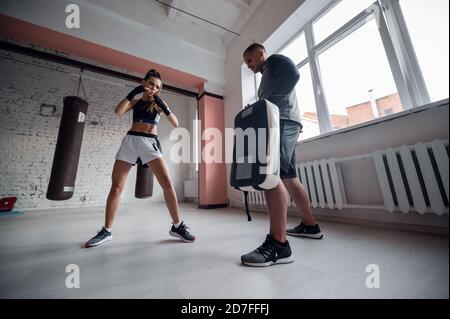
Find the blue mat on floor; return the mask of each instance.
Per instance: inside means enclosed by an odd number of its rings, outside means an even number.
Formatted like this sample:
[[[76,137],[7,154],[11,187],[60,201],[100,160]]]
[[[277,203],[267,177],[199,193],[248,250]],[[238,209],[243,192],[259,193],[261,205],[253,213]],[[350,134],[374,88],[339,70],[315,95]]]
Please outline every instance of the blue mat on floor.
[[[0,216],[10,216],[21,215],[25,212],[17,210],[16,211],[4,212],[0,212]]]

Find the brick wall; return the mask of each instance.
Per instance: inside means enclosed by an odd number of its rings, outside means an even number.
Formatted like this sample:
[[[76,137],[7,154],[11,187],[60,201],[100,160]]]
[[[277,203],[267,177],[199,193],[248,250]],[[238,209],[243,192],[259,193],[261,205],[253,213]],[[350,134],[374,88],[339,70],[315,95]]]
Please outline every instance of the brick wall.
[[[137,84],[84,71],[84,84],[89,104],[84,131],[74,195],[69,201],[48,201],[46,195],[62,111],[63,97],[69,95],[76,95],[79,70],[74,68],[6,51],[0,49],[0,197],[17,196],[16,209],[42,209],[55,207],[104,206],[110,185],[110,178],[115,154],[123,137],[131,126],[131,112],[119,119],[113,112],[115,105]],[[160,138],[179,200],[183,200],[183,181],[188,178],[189,168],[188,164],[171,164],[168,158],[169,148],[173,142],[169,141],[170,125],[166,119],[162,118],[159,130]],[[161,95],[167,101],[178,118],[182,127],[189,127],[188,108],[194,105],[190,98],[169,93]],[[133,202],[135,174],[131,173],[121,202]],[[57,105],[56,116],[46,117],[40,115],[40,107],[41,103]],[[163,197],[161,189],[155,179],[154,188],[154,196],[147,201],[162,201]]]
[[[392,94],[382,98],[376,100],[378,111],[381,117],[382,116],[383,116],[403,111],[402,102],[401,104],[400,96],[397,94]]]
[[[365,122],[369,120],[374,119],[374,117],[372,109],[370,102],[366,102],[355,106],[349,107],[347,108],[348,118],[348,126],[354,125]]]
[[[364,103],[349,107],[347,107],[348,119],[348,125],[350,126],[369,121],[375,118],[373,112],[372,107],[370,101]],[[376,103],[379,115],[381,117],[400,112],[404,110],[399,96],[397,93],[396,93],[377,99],[376,98]]]

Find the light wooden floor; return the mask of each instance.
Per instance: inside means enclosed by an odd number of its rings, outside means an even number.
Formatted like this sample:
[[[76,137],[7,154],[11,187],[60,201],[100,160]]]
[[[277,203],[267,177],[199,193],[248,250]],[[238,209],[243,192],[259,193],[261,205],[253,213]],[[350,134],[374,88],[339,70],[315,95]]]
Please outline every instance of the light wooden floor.
[[[95,233],[103,223],[103,208],[57,210],[48,212],[28,212],[14,216],[0,216],[0,298],[224,298],[282,298],[286,299],[307,298],[449,298],[449,249],[448,238],[415,233],[401,232],[334,223],[320,223],[326,238],[320,241],[297,238],[289,238],[296,259],[295,263],[264,268],[248,268],[240,264],[240,255],[249,252],[261,244],[267,232],[268,222],[265,214],[254,213],[254,221],[249,223],[244,213],[233,209],[201,210],[192,204],[182,203],[183,218],[198,238],[195,244],[182,243],[168,235],[170,223],[164,204],[158,204],[121,207],[113,231],[114,241],[96,248],[82,250],[81,245]],[[380,288],[370,289],[366,288],[366,267],[370,264],[377,264],[380,269]],[[66,288],[66,267],[71,263],[80,267],[80,288]],[[289,226],[297,225],[298,219],[289,218]]]

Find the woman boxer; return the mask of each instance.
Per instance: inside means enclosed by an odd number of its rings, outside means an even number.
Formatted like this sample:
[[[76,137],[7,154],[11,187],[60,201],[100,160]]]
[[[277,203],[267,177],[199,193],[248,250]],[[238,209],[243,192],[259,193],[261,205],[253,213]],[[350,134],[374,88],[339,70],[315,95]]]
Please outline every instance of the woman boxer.
[[[97,246],[113,239],[111,230],[116,212],[119,205],[120,197],[125,185],[128,174],[132,166],[138,163],[147,164],[163,189],[165,201],[172,220],[172,225],[169,234],[180,239],[185,242],[194,242],[195,237],[189,233],[188,228],[180,219],[177,199],[175,191],[171,181],[167,165],[163,157],[161,147],[157,135],[157,127],[160,120],[160,116],[163,112],[174,127],[178,127],[178,121],[165,102],[158,96],[162,88],[161,76],[158,72],[152,69],[146,75],[141,85],[132,90],[116,107],[115,113],[120,116],[133,109],[133,124],[130,130],[124,138],[117,153],[112,175],[112,184],[107,201],[105,223],[104,227],[92,238],[86,243],[86,247]],[[143,93],[142,99],[135,99],[136,95]]]

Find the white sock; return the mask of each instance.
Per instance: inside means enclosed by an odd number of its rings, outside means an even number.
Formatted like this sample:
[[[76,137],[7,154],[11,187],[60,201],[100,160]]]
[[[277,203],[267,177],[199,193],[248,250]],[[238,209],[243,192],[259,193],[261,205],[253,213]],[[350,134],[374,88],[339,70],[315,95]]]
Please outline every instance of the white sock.
[[[183,223],[181,222],[180,222],[176,224],[173,224],[175,228],[177,228]]]
[[[112,228],[108,228],[104,227],[108,232],[111,232]]]

